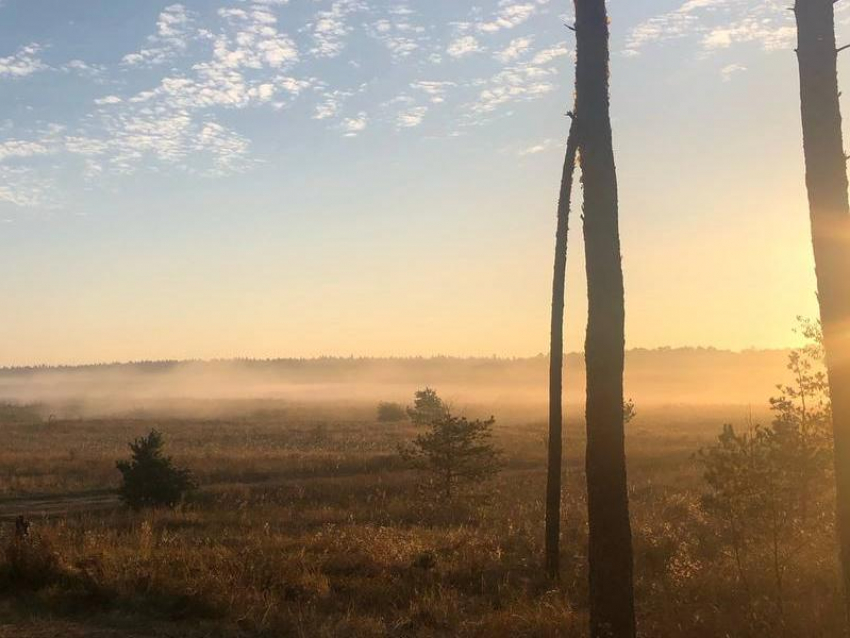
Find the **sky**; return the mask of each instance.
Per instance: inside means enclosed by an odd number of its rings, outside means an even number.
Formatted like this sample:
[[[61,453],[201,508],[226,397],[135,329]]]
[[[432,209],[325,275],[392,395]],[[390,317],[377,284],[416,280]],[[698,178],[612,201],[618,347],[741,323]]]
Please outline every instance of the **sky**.
[[[185,0],[1,0],[0,25],[0,365],[156,359],[341,355],[532,355],[547,351],[556,201],[572,95],[574,45],[571,3],[560,0]],[[785,0],[610,0],[612,117],[619,182],[628,347],[701,346],[736,349],[781,347],[794,343],[794,317],[818,312],[803,173],[793,18]],[[574,209],[569,252],[567,346],[581,349],[586,315],[580,211]],[[838,3],[839,43],[850,41],[849,13]]]

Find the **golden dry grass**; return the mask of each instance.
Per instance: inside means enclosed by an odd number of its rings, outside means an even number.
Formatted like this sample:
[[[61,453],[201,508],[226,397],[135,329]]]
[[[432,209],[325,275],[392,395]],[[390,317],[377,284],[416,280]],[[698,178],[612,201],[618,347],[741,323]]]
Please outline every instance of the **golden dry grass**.
[[[411,426],[378,424],[363,414],[340,412],[336,418],[266,414],[231,420],[103,420],[4,425],[6,445],[0,456],[0,489],[9,496],[105,489],[116,485],[115,459],[126,455],[125,442],[155,426],[164,432],[172,455],[195,470],[204,489],[180,510],[135,513],[119,510],[37,521],[34,532],[47,540],[62,566],[51,584],[35,592],[5,584],[0,608],[0,635],[139,636],[585,636],[586,619],[586,544],[581,447],[577,422],[568,427],[562,582],[557,587],[541,576],[545,427],[542,422],[497,424],[496,434],[507,453],[507,468],[489,488],[489,499],[436,504],[417,489],[418,477],[400,464],[393,450],[413,433]],[[700,474],[690,455],[721,426],[720,412],[649,410],[630,426],[629,453],[639,623],[643,637],[768,636],[780,630],[768,576],[754,578],[755,599],[745,602],[732,566],[699,508]],[[788,575],[783,630],[786,637],[839,636],[842,616],[832,539],[818,537],[801,553]],[[11,531],[6,525],[0,544],[9,543]]]

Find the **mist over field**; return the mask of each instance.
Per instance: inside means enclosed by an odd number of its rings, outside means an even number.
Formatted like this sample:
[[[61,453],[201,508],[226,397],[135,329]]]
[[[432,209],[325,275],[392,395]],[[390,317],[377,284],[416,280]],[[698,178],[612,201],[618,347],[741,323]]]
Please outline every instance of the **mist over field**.
[[[487,406],[494,411],[525,409],[534,417],[546,413],[548,358],[542,355],[529,358],[342,358],[128,363],[56,368],[9,368],[0,370],[0,402],[40,405],[40,409],[56,416],[101,416],[147,412],[174,415],[202,413],[212,415],[254,410],[258,407],[291,403],[373,404],[379,401],[408,401],[414,390],[426,386],[434,387],[455,406]],[[776,384],[785,381],[787,350],[754,350],[735,352],[712,349],[683,348],[627,351],[625,381],[626,395],[640,405],[761,405],[774,393]],[[585,393],[582,354],[566,356],[565,395],[569,412],[582,408]]]

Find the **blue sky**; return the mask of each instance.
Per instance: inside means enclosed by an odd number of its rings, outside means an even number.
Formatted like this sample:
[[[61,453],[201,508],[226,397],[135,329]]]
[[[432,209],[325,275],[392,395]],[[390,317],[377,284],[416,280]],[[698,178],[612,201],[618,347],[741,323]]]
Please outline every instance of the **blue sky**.
[[[0,5],[0,267],[0,293],[10,306],[0,329],[0,364],[142,358],[338,354],[532,354],[545,350],[554,209],[572,80],[571,3],[552,0],[429,1],[369,0],[223,0],[179,3],[130,0],[4,0]],[[775,0],[612,1],[612,103],[621,197],[630,345],[775,346],[788,342],[794,316],[815,311],[800,149],[793,16]],[[580,226],[575,221],[570,266],[570,344],[580,348],[583,319]],[[839,34],[848,32],[842,9]]]
[[[518,103],[553,93],[568,66],[569,47],[554,4],[536,1],[477,7],[455,2],[431,2],[424,13],[404,3],[368,2],[364,0],[164,3],[155,2],[6,2],[1,44],[10,55],[0,60],[0,76],[12,86],[16,99],[4,101],[1,115],[10,138],[3,147],[3,158],[20,159],[1,198],[6,202],[35,208],[72,206],[87,188],[122,188],[124,175],[180,174],[181,180],[240,174],[309,146],[319,153],[342,138],[369,137],[367,144],[409,143],[411,138],[450,138],[497,119]]]

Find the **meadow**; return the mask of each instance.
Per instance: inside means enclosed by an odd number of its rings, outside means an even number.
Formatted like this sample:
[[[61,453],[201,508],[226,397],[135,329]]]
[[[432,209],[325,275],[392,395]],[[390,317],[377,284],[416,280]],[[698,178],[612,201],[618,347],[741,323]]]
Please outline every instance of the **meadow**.
[[[230,406],[225,416],[196,419],[150,414],[76,418],[41,417],[37,411],[7,409],[3,414],[4,445],[0,454],[0,516],[6,513],[0,545],[11,547],[14,528],[10,514],[32,508],[32,556],[27,556],[26,573],[11,573],[9,550],[0,560],[0,636],[585,636],[587,622],[586,507],[584,501],[582,422],[576,413],[567,423],[561,582],[548,581],[542,570],[546,432],[545,415],[521,408],[496,416],[495,438],[505,453],[503,472],[477,493],[443,501],[422,485],[422,475],[403,464],[396,449],[418,431],[410,422],[377,423],[374,403],[252,401]],[[779,606],[767,561],[752,547],[743,582],[718,528],[700,505],[705,486],[695,451],[713,441],[724,422],[740,422],[748,414],[746,406],[641,406],[627,433],[638,624],[642,636],[841,636],[843,611],[832,532],[813,532],[788,560]],[[134,512],[117,505],[38,515],[38,498],[78,499],[111,493],[119,481],[114,461],[127,456],[127,442],[155,427],[164,433],[170,455],[194,472],[202,488],[177,509]],[[490,416],[486,405],[467,405],[464,412]]]

